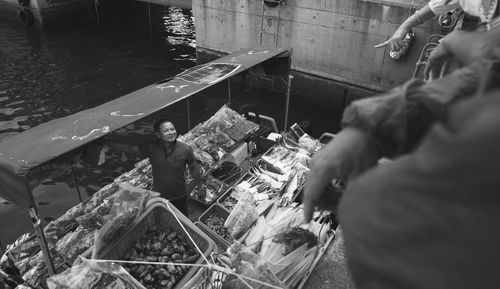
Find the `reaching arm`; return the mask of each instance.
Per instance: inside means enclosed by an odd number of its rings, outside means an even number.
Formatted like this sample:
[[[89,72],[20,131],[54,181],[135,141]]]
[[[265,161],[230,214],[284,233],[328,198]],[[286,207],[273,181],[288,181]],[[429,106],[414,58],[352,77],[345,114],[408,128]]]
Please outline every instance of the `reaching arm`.
[[[473,98],[482,80],[480,71],[484,65],[476,65],[455,71],[452,75],[429,83],[413,80],[385,94],[357,101],[350,105],[344,113],[343,124],[344,128],[326,147],[313,157],[311,164],[311,170],[304,191],[304,210],[306,221],[310,220],[313,211],[316,206],[324,207],[331,205],[326,202],[328,198],[326,189],[332,179],[349,178],[356,176],[374,166],[379,158],[383,156],[394,157],[410,151],[418,144],[432,123],[447,116],[448,107],[453,103],[468,97]]]
[[[187,160],[187,163],[191,174],[198,188],[202,188],[202,176],[201,172],[200,167],[194,156],[192,149],[190,149]]]
[[[402,23],[391,37],[391,38],[384,42],[373,46],[376,48],[380,48],[385,47],[390,45],[392,50],[399,50],[401,45],[401,41],[405,36],[408,31],[412,28],[421,24],[435,16],[434,12],[430,8],[428,4],[421,9],[416,11],[413,15],[408,18]]]
[[[306,221],[310,220],[313,214],[314,208],[318,206],[325,208],[334,204],[328,203],[328,192],[326,189],[330,184],[333,179],[345,179],[350,176],[358,174],[375,165],[380,155],[370,135],[356,128],[345,128],[319,152],[312,158],[309,176],[305,186],[303,199],[304,203],[304,212]]]

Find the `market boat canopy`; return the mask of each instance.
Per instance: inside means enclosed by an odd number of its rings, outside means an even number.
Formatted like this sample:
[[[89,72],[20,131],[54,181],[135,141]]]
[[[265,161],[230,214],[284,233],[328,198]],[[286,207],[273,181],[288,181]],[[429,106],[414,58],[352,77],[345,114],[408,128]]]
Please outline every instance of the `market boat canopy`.
[[[243,49],[211,62],[194,67],[169,80],[159,82],[93,108],[45,123],[0,142],[0,197],[4,198],[24,209],[36,207],[29,182],[44,173],[44,165],[53,170],[52,163],[70,159],[88,144],[119,129],[146,117],[190,96],[235,75],[262,64],[271,63],[268,67],[282,69],[266,69],[266,72],[276,70],[283,76],[288,77],[290,70],[290,57],[291,51],[283,48],[273,47],[256,47]]]

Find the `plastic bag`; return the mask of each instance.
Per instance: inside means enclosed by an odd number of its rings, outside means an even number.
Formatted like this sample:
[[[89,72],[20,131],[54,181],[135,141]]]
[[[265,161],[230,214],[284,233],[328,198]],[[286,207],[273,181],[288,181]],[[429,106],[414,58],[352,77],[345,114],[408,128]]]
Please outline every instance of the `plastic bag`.
[[[53,226],[59,230],[59,234],[64,234],[69,231],[77,227],[76,217],[81,216],[84,212],[84,208],[81,202],[67,211],[65,214],[54,221]]]
[[[253,288],[257,289],[262,288],[269,288],[269,286],[263,284],[263,283],[275,286],[279,286],[281,288],[287,288],[285,284],[274,274],[271,271],[266,263],[261,261],[258,256],[249,252],[244,252],[243,247],[235,251],[231,252],[230,251],[232,267],[236,269],[235,273],[241,275],[246,284],[237,277],[233,275],[228,276],[222,287],[224,289],[247,289],[249,284]],[[243,277],[248,277],[262,282],[255,282]],[[235,250],[232,246],[230,250]]]
[[[37,265],[30,269],[22,276],[23,280],[28,284],[33,287],[37,287],[42,284],[44,279],[45,279],[48,274],[48,271],[44,262],[42,262],[37,264]]]
[[[100,204],[90,211],[85,214],[80,216],[76,218],[77,223],[82,226],[89,229],[100,229],[104,224],[107,216],[110,212],[115,197],[116,196],[112,195],[102,200]]]
[[[249,192],[245,192],[240,198],[238,202],[228,217],[224,225],[229,231],[233,239],[238,239],[247,232],[247,231],[258,218],[259,216],[257,211],[254,206],[255,200]]]
[[[94,230],[85,228],[83,226],[79,226],[74,232],[69,233],[58,241],[56,244],[56,250],[66,258],[69,263],[72,263],[76,257],[84,252],[88,249],[93,245],[94,237]]]
[[[136,219],[143,211],[149,198],[159,196],[158,193],[131,186],[127,184],[120,184],[120,189],[116,194],[115,198],[105,225],[95,235],[94,245],[92,258],[98,259],[103,252],[104,247],[115,242],[129,229]]]
[[[299,138],[298,143],[299,146],[307,151],[310,155],[318,151],[322,148],[322,144],[317,140],[313,138],[307,134],[304,134]]]
[[[88,260],[80,257],[71,268],[59,274],[52,276],[46,280],[49,289],[68,289],[72,288],[89,289],[93,288],[116,289],[126,288],[129,289],[146,289],[137,281],[122,267],[113,263],[99,263],[93,260]]]
[[[101,205],[103,201],[116,193],[117,193],[120,188],[116,183],[112,183],[104,187],[95,193],[89,201],[85,204],[84,208],[84,212],[87,213],[91,212],[97,207]]]

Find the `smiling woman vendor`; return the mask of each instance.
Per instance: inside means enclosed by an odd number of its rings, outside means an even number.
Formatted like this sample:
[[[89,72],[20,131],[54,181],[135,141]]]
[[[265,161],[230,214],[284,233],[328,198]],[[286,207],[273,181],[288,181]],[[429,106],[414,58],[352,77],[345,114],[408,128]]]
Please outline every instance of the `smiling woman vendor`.
[[[177,132],[172,122],[166,119],[161,119],[155,122],[154,127],[158,139],[138,146],[134,146],[120,143],[110,142],[106,142],[110,147],[133,154],[138,154],[149,159],[152,166],[153,182],[153,191],[159,192],[162,197],[171,201],[186,217],[188,213],[187,202],[187,194],[185,186],[185,178],[184,174],[186,166],[188,166],[197,186],[201,189],[202,185],[200,169],[195,158],[191,147],[181,142],[177,141]],[[197,190],[197,193],[202,194],[204,190]]]

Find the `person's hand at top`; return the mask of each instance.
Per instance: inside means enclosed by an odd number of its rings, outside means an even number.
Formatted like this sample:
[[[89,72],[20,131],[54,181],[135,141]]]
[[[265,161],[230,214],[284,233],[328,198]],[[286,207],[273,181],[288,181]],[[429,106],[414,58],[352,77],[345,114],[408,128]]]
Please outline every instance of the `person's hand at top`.
[[[376,148],[370,137],[364,132],[355,128],[345,128],[319,152],[312,157],[310,171],[304,190],[303,200],[304,208],[304,214],[306,222],[310,221],[316,206],[322,209],[335,209],[329,208],[327,203],[333,204],[336,202],[322,202],[330,197],[325,195],[325,189],[329,186],[333,179],[343,179],[358,174],[377,163],[379,156]]]
[[[405,25],[401,25],[387,41],[381,43],[374,46],[376,48],[382,48],[388,46],[390,46],[391,50],[394,51],[400,50],[402,43],[402,41],[410,29]]]
[[[403,22],[394,33],[387,41],[381,43],[374,46],[376,48],[380,48],[385,47],[390,45],[392,51],[396,51],[401,49],[402,41],[406,35],[410,30],[412,28],[423,23],[427,20],[435,16],[434,12],[430,8],[428,4],[421,9],[417,11]]]
[[[428,58],[424,72],[424,78],[430,80],[434,79],[446,74],[447,66],[452,59],[456,59],[464,66],[468,65],[476,61],[493,58],[498,59],[500,56],[500,29],[496,29],[486,32],[470,32],[455,30],[442,39],[437,47],[431,53]]]
[[[203,184],[199,185],[195,188],[195,195],[197,199],[201,200],[205,200],[206,196],[207,190],[206,186]]]

